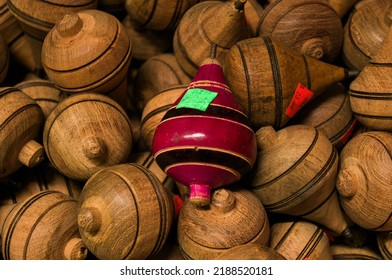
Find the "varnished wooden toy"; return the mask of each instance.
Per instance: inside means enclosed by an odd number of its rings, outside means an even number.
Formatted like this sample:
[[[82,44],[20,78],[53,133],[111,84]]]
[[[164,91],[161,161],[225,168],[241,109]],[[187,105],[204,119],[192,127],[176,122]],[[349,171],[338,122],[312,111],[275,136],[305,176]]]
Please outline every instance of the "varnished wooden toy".
[[[86,258],[88,251],[79,235],[76,217],[76,199],[56,191],[44,191],[31,196],[23,202],[15,205],[6,218],[2,230],[2,250],[4,259],[13,260],[80,260]]]
[[[24,66],[28,70],[32,72],[36,70],[35,63],[33,53],[31,47],[28,42],[27,38],[20,27],[16,19],[10,11],[7,4],[7,0],[0,0],[0,32],[3,36],[5,41],[9,47],[10,55],[19,63]]]
[[[376,240],[377,238],[377,246],[381,254],[383,259],[388,260],[392,260],[392,235],[390,231],[388,232],[383,232],[377,233]]]
[[[338,83],[329,88],[320,96],[311,101],[308,106],[303,109],[291,120],[290,124],[303,124],[313,126],[326,136],[339,151],[349,139],[356,126],[357,122],[356,118],[354,117],[351,109],[348,91],[342,84]]]
[[[88,180],[83,189],[78,204],[78,223],[80,232],[85,244],[95,256],[101,259],[146,259],[151,258],[159,252],[166,240],[173,221],[174,215],[173,203],[167,191],[153,173],[139,164],[129,163],[109,167],[96,173]]]
[[[139,25],[144,27],[148,29],[157,30],[174,30],[183,16],[186,11],[191,7],[199,2],[204,0],[171,0],[149,1],[148,2],[141,0],[125,0],[125,6],[128,13]]]
[[[10,205],[20,203],[24,201],[29,197],[39,192],[49,190],[61,192],[77,200],[79,196],[83,186],[81,183],[70,179],[66,177],[59,172],[48,162],[44,162],[33,168],[22,168],[12,175],[8,184],[0,189],[0,207],[4,205]]]
[[[346,14],[350,12],[350,11],[353,7],[359,0],[328,0],[328,4],[334,9],[340,18],[343,18]]]
[[[271,234],[269,246],[289,260],[332,260],[332,255],[329,242],[327,235],[322,228],[315,224],[304,220],[295,220],[291,221],[284,221],[275,223],[271,225]]]
[[[336,185],[340,198],[340,203],[347,216],[354,222],[363,228],[374,231],[392,231],[392,225],[391,213],[392,209],[392,160],[391,156],[392,146],[392,134],[387,132],[377,131],[370,131],[358,135],[351,139],[344,147],[340,154],[340,165]]]
[[[165,53],[169,52],[172,45],[173,36],[172,32],[152,30],[144,27],[139,26],[131,17],[130,15],[126,15],[122,21],[122,23],[129,37],[132,42],[132,59],[144,61],[154,56]]]
[[[252,243],[241,245],[236,246],[225,251],[218,255],[215,259],[218,260],[287,260],[283,255],[267,246],[262,246]]]
[[[265,9],[257,27],[257,35],[270,37],[284,45],[305,55],[331,63],[335,61],[340,52],[343,40],[343,28],[341,20],[333,8],[329,5],[327,0],[276,0]]]
[[[247,118],[226,83],[222,67],[216,58],[208,58],[204,62],[188,87],[166,112],[155,131],[152,144],[152,151],[159,166],[176,181],[190,188],[189,200],[198,205],[209,205],[211,190],[217,188],[230,185],[238,181],[252,169],[256,156],[256,140]]]
[[[19,83],[14,86],[21,90],[35,100],[42,110],[46,118],[53,109],[59,102],[66,98],[66,94],[57,88],[51,81],[43,79],[29,79],[31,80],[26,80]]]
[[[270,230],[268,217],[263,206],[255,195],[248,190],[239,188],[230,190],[223,188],[214,191],[212,195],[211,204],[207,207],[199,207],[188,201],[184,205],[180,213],[177,231],[178,241],[185,258],[188,259],[214,259],[224,252],[231,248],[249,243],[264,246],[268,244],[270,234]]]
[[[92,175],[101,169],[105,167],[125,162],[132,148],[132,129],[129,118],[120,105],[105,95],[94,93],[83,93],[70,96],[56,106],[47,118],[44,128],[43,137],[43,143],[48,158],[55,168],[68,177],[80,181],[86,181]]]
[[[186,74],[184,72],[179,65],[173,53],[164,53],[150,58],[144,62],[138,70],[134,82],[133,94],[131,98],[134,105],[139,112],[142,112],[148,101],[149,101],[160,92],[172,87],[180,85],[187,85],[191,82],[191,78]]]
[[[349,91],[351,108],[355,116],[359,122],[373,130],[392,131],[392,46],[392,26],[382,44],[370,61],[370,62],[350,84]],[[391,20],[392,18],[392,5],[391,7]]]
[[[93,9],[97,8],[97,0],[74,0],[54,1],[32,0],[9,0],[7,4],[11,12],[18,21],[19,25],[27,36],[34,56],[35,63],[37,68],[41,68],[41,54],[42,44],[47,34],[59,19],[60,19],[66,14],[86,9]]]
[[[285,214],[304,218],[324,226],[337,233],[348,237],[350,233],[347,223],[340,208],[335,183],[338,170],[338,153],[326,136],[313,127],[306,125],[291,125],[276,131],[270,126],[260,128],[256,133],[258,148],[257,160],[251,176],[251,190],[255,193],[266,208],[267,212]]]
[[[193,77],[204,60],[209,55],[212,43],[217,45],[216,57],[223,64],[230,47],[239,41],[250,36],[250,33],[246,23],[244,12],[244,6],[247,0],[237,0],[235,1],[208,1],[197,4],[193,6],[185,13],[176,29],[173,40],[173,51],[181,67],[189,76]]]
[[[39,144],[45,119],[42,111],[38,104],[29,96],[16,88],[12,87],[2,87],[0,90],[0,108],[2,108],[0,116],[0,145],[1,149],[0,158],[0,178],[5,177],[15,172],[24,165],[29,167],[33,167],[41,162],[44,157],[44,150],[41,144]]]
[[[354,74],[343,68],[308,57],[286,47],[268,37],[257,37],[239,41],[232,47],[226,57],[225,72],[228,84],[250,120],[255,130],[263,126],[271,125],[277,128],[283,127],[296,112],[305,106],[306,102],[320,95],[330,86],[345,79]],[[303,89],[295,94],[299,84],[311,91]]]
[[[9,61],[10,59],[9,54],[9,50],[7,45],[1,33],[0,34],[0,84],[2,84],[5,79],[7,75],[10,62]]]
[[[175,192],[175,185],[173,179],[169,177],[166,173],[162,171],[155,161],[153,156],[151,152],[150,151],[146,151],[144,152],[132,153],[128,159],[128,162],[135,163],[139,164],[151,171],[158,179],[167,190],[173,193]]]
[[[338,244],[331,244],[330,248],[332,254],[333,260],[381,260],[383,259],[380,253],[377,249],[370,246],[359,247],[355,247],[347,244],[342,244],[336,243]]]
[[[51,81],[60,89],[66,92],[73,93],[77,93],[91,91],[108,95],[114,99],[126,109],[126,83],[127,73],[130,63],[132,52],[132,44],[124,28],[119,20],[112,15],[102,11],[92,9],[64,15],[49,32],[45,38],[42,48],[42,64],[45,71]]]
[[[342,58],[345,64],[351,69],[356,69],[361,70],[365,67],[381,45],[388,32],[390,24],[390,15],[391,11],[387,9],[391,4],[389,0],[360,0],[354,7],[348,19],[344,28],[344,37],[342,51]]]
[[[155,131],[159,123],[165,114],[170,108],[172,105],[180,96],[186,89],[188,85],[178,85],[180,86],[173,87],[166,89],[159,93],[148,101],[143,110],[141,118],[141,138],[144,143],[149,150],[153,149],[152,148],[152,143]]]
[[[264,10],[263,5],[256,0],[247,0],[246,4],[245,2],[244,12],[247,24],[249,25],[250,33],[251,31],[251,36],[253,37],[257,36],[257,26],[259,22],[261,17],[263,16]]]

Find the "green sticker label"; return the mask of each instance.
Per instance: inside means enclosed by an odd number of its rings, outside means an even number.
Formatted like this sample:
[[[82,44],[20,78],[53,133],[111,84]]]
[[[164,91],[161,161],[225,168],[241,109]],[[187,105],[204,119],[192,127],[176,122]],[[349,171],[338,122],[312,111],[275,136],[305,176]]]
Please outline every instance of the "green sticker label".
[[[218,94],[218,93],[203,89],[197,88],[193,88],[195,89],[189,89],[184,95],[176,107],[177,108],[190,108],[199,110],[204,111],[208,108],[209,104],[213,101]]]

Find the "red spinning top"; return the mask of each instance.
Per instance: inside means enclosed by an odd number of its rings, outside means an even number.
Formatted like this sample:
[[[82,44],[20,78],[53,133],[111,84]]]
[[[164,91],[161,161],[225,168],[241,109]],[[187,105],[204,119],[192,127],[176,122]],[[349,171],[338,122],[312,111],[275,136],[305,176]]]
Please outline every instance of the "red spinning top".
[[[199,68],[194,78],[182,95],[173,104],[164,116],[157,127],[153,138],[152,151],[157,164],[171,177],[180,183],[189,187],[189,201],[199,205],[209,205],[211,190],[217,188],[229,185],[237,181],[253,167],[256,157],[257,149],[255,136],[247,117],[243,112],[239,104],[232,94],[226,82],[222,67],[216,59],[208,57]]]

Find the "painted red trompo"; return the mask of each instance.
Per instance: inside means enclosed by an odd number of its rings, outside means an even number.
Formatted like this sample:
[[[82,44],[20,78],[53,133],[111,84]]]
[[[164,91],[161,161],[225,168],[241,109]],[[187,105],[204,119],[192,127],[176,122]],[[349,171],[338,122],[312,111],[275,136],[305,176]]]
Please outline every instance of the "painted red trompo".
[[[208,205],[210,201],[210,196],[212,189],[231,185],[236,182],[253,167],[256,158],[257,148],[254,132],[251,128],[247,116],[243,112],[239,104],[232,94],[225,80],[223,69],[216,59],[209,58],[200,66],[194,78],[187,88],[166,113],[158,125],[155,132],[152,145],[152,152],[157,163],[168,175],[178,182],[189,187],[189,201],[201,205]],[[215,93],[216,97],[209,103],[206,109],[198,109],[192,106],[176,108],[183,98],[191,89],[194,93],[196,89],[203,90],[208,93]]]

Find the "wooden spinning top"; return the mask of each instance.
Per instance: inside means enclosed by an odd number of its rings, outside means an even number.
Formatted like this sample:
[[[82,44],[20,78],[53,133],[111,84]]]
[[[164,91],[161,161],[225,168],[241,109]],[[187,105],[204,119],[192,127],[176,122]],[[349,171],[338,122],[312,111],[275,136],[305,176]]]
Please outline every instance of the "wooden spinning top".
[[[243,39],[248,38],[250,33],[246,23],[244,12],[244,6],[247,0],[236,0],[234,1],[204,1],[193,6],[185,13],[176,29],[173,40],[173,51],[180,65],[189,76],[193,77],[204,60],[209,55],[212,43],[217,45],[216,55],[217,59],[223,63],[228,52],[231,46]]]
[[[339,234],[349,236],[348,226],[339,205],[335,184],[338,168],[338,153],[326,136],[313,127],[306,125],[292,125],[276,131],[270,126],[260,128],[256,133],[258,148],[257,160],[251,176],[251,189],[259,198],[268,212],[285,214],[304,218],[324,226]]]
[[[84,93],[70,96],[57,105],[48,117],[44,127],[43,140],[44,145],[48,158],[55,168],[69,178],[81,181],[85,181],[96,172],[105,167],[125,162],[127,159],[132,147],[132,127],[129,119],[122,107],[110,98],[101,94],[93,93]]]
[[[282,127],[311,99],[322,94],[328,87],[358,73],[350,72],[346,69],[300,54],[267,37],[256,37],[239,41],[232,47],[226,57],[225,72],[229,86],[243,108],[255,130],[261,127],[270,125],[277,129]]]
[[[100,259],[150,259],[159,252],[166,240],[174,218],[173,202],[169,194],[154,174],[143,166],[129,163],[112,166],[95,173],[86,183],[79,199],[77,216],[80,233],[84,242],[93,254]]]
[[[334,9],[340,18],[344,17],[353,7],[359,0],[328,0],[328,4]]]
[[[289,260],[332,260],[332,256],[329,241],[326,233],[322,229],[322,228],[313,223],[302,220],[298,220],[296,221],[288,221],[278,222],[271,225],[271,237],[269,246]]]
[[[390,10],[391,2],[388,0],[361,0],[356,4],[349,17],[344,28],[344,38],[342,52],[342,58],[344,63],[351,69],[356,69],[361,70],[369,63],[370,59],[374,56],[387,34],[390,26],[391,11]]]
[[[332,7],[328,4],[327,0],[276,0],[266,7],[259,22],[257,32],[257,36],[268,36],[288,47],[308,56],[325,61],[332,62],[335,60],[340,52],[343,40],[343,29],[341,20]]]
[[[392,236],[391,232],[379,232],[381,233],[377,233],[377,244],[378,248],[380,251],[383,258],[383,259],[388,260],[392,260]]]
[[[80,237],[76,219],[76,200],[62,193],[55,191],[43,191],[33,195],[23,202],[16,204],[9,213],[6,218],[2,230],[2,250],[4,258],[10,260],[80,260],[86,258],[88,251]]]
[[[232,94],[226,83],[222,68],[216,59],[210,58],[205,60],[187,89],[172,105],[156,128],[152,145],[152,151],[159,166],[176,181],[189,187],[190,191],[189,200],[197,205],[207,205],[210,201],[210,194],[212,189],[229,185],[237,181],[252,168],[256,157],[256,143],[254,133],[250,127],[246,116]]]
[[[359,134],[350,140],[344,147],[340,155],[340,165],[336,185],[339,195],[341,205],[344,211],[351,220],[363,228],[374,231],[392,231],[392,225],[391,213],[392,209],[392,160],[391,156],[392,146],[392,137],[391,133],[379,131],[372,131]]]
[[[392,63],[392,26],[382,44],[372,58],[370,62],[350,84],[350,88],[349,92],[350,96],[350,104],[353,112],[359,122],[373,130],[392,131]],[[392,22],[392,5],[389,10]]]
[[[45,38],[42,49],[42,64],[45,71],[49,78],[57,87],[66,92],[75,93],[90,91],[106,94],[110,94],[117,102],[123,105],[125,93],[123,84],[126,79],[132,52],[132,44],[121,22],[112,15],[102,11],[96,10],[85,10],[77,13],[67,14],[58,21]]]
[[[330,249],[331,247],[331,252],[334,260],[381,260],[383,259],[380,253],[377,249],[370,246],[359,247],[355,247],[347,244],[331,244]]]
[[[270,231],[268,217],[263,206],[253,193],[244,189],[237,189],[229,190],[222,188],[213,192],[211,204],[206,207],[199,207],[188,201],[184,205],[180,213],[177,233],[178,241],[185,258],[190,259],[214,259],[231,248],[241,245],[248,244],[256,244],[260,246],[267,246],[269,239]]]
[[[45,119],[42,111],[38,104],[30,97],[16,88],[12,87],[4,87],[0,89],[0,108],[2,108],[0,116],[0,178],[6,177],[16,171],[24,165],[32,167],[40,163],[44,157],[44,150],[41,144],[37,143],[40,139]]]

